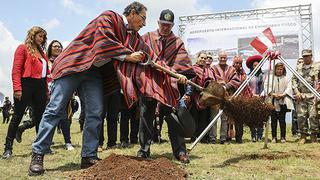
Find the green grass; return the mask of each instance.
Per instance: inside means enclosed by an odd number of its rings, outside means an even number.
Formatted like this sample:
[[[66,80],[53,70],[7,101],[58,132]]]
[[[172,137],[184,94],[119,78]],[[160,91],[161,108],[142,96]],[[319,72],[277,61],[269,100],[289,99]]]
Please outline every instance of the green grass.
[[[200,144],[196,146],[190,155],[191,163],[187,165],[183,165],[177,162],[173,157],[171,151],[171,147],[169,143],[151,145],[152,158],[164,156],[171,160],[181,168],[185,169],[189,175],[188,179],[320,179],[320,143],[313,144],[309,143],[304,145],[300,145],[296,143],[294,138],[292,138],[288,127],[287,143],[269,144],[269,149],[263,149],[263,142],[252,143],[249,139],[249,130],[245,128],[244,143],[239,145],[234,143],[222,145],[218,144],[214,145]],[[80,170],[80,156],[82,135],[79,131],[78,121],[74,121],[72,125],[71,134],[73,143],[76,147],[74,151],[65,151],[63,137],[61,134],[56,134],[54,138],[55,144],[51,147],[56,153],[52,155],[46,155],[44,165],[47,172],[42,176],[30,179],[67,179],[69,174]],[[27,172],[31,157],[31,144],[35,137],[35,133],[33,129],[25,132],[23,136],[23,142],[20,144],[14,142],[13,157],[7,160],[0,159],[0,179],[28,179]],[[136,145],[127,149],[114,149],[105,151],[99,154],[99,158],[104,158],[112,153],[136,156],[134,155],[140,146]],[[0,134],[1,142],[3,145],[6,134],[8,125],[0,124]],[[163,138],[168,139],[166,129],[163,133]]]

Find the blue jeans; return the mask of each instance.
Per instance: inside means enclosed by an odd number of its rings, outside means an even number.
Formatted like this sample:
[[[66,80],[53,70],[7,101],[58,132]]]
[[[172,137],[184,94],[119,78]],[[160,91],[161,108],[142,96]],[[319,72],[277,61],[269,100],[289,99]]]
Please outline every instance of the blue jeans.
[[[96,157],[101,126],[101,115],[103,107],[103,96],[102,81],[100,73],[98,69],[93,67],[88,70],[78,73],[65,76],[54,81],[50,101],[47,106],[40,122],[39,131],[35,140],[32,145],[32,152],[39,154],[44,154],[51,146],[55,128],[61,120],[64,121],[66,117],[67,107],[68,102],[71,98],[75,90],[79,89],[80,98],[85,105],[86,103],[85,110],[86,114],[83,132],[83,139],[81,157]]]
[[[251,130],[251,138],[253,139],[257,139],[255,140],[259,139],[262,139],[263,133],[263,129],[264,131],[263,127],[256,127],[258,128],[253,128],[249,129]]]

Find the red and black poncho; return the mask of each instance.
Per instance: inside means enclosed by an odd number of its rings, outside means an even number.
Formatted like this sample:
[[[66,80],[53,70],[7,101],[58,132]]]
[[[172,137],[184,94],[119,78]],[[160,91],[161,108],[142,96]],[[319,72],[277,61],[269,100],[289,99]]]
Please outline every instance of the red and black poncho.
[[[112,11],[106,11],[90,22],[85,28],[55,60],[53,65],[52,74],[53,79],[55,79],[71,74],[85,71],[91,67],[92,65],[101,61],[105,62],[109,70],[104,68],[104,86],[107,91],[105,92],[111,92],[118,88],[120,84],[124,94],[126,102],[129,107],[139,98],[136,97],[140,94],[144,96],[153,98],[162,103],[171,106],[175,106],[179,94],[176,81],[159,71],[157,71],[148,66],[148,67],[126,62],[124,62],[114,59],[116,57],[132,53],[132,52],[142,50],[147,53],[156,61],[157,57],[147,44],[142,39],[138,33],[130,32],[128,30],[125,26],[122,16]],[[156,63],[166,66],[166,64],[160,61]],[[110,66],[109,62],[112,62],[114,66]]]

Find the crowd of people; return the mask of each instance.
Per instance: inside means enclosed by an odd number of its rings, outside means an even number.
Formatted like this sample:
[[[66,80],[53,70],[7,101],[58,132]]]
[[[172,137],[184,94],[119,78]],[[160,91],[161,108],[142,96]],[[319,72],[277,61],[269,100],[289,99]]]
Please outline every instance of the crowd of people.
[[[232,96],[246,79],[249,72],[244,72],[242,56],[232,56],[233,64],[227,64],[228,56],[226,51],[218,52],[218,63],[213,62],[213,55],[203,50],[197,54],[196,64],[193,64],[184,46],[184,42],[171,31],[174,25],[174,13],[168,9],[161,11],[157,29],[140,36],[137,32],[145,25],[147,7],[140,3],[134,2],[126,7],[122,15],[112,11],[106,11],[91,21],[64,50],[60,41],[54,40],[47,46],[47,33],[43,28],[35,26],[28,31],[24,43],[18,46],[14,55],[12,74],[14,103],[14,112],[8,128],[3,156],[6,160],[12,156],[14,139],[21,143],[24,130],[35,127],[36,136],[32,146],[32,156],[29,168],[29,176],[44,174],[43,160],[45,154],[52,153],[51,147],[55,130],[58,129],[63,133],[66,150],[73,150],[70,133],[72,118],[79,106],[74,96],[79,96],[81,108],[79,122],[83,137],[81,156],[81,168],[88,168],[99,161],[98,152],[117,147],[125,148],[132,144],[141,144],[136,156],[148,159],[151,155],[151,146],[153,142],[162,142],[161,137],[162,123],[166,120],[173,156],[182,163],[190,163],[186,148],[186,134],[182,125],[186,119],[191,118],[195,123],[194,133],[190,136],[192,141],[198,137],[218,112],[219,105],[209,107],[198,102],[202,92],[190,85],[190,81],[204,87],[211,81],[216,81],[224,87],[227,96]],[[312,142],[317,142],[317,134],[319,130],[319,120],[316,115],[314,95],[295,77],[291,78],[286,76],[286,69],[283,63],[277,62],[273,71],[268,75],[260,69],[241,93],[242,96],[254,96],[270,99],[275,108],[271,116],[272,142],[278,142],[277,131],[278,120],[280,125],[280,142],[286,143],[286,125],[285,116],[288,111],[295,110],[297,119],[294,133],[301,133],[299,143],[305,143],[310,128]],[[235,138],[235,143],[242,143],[243,125],[224,114],[221,116],[219,144],[224,144]],[[303,49],[302,62],[297,65],[297,72],[315,88],[319,88],[318,83],[319,65],[312,60],[312,51]],[[213,144],[218,143],[217,134],[217,122],[200,142]],[[176,78],[153,67],[140,64],[150,58],[162,67],[175,72]],[[264,127],[254,127],[250,129],[252,142],[262,141]],[[264,57],[255,55],[246,59],[246,66],[252,71]],[[12,107],[7,97],[3,109],[3,121],[8,122],[8,110]],[[32,110],[32,117],[28,120],[20,123],[28,105]],[[108,142],[104,148],[104,122],[106,118]],[[117,126],[120,120],[120,146],[117,142]]]

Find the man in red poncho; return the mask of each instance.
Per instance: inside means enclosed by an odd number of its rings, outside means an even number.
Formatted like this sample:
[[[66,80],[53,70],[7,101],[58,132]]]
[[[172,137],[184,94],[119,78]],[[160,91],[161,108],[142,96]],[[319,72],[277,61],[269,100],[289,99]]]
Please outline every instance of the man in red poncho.
[[[235,69],[236,70],[236,74],[241,83],[241,84],[246,80],[247,76],[242,66],[243,60],[241,56],[234,56],[233,61],[233,65],[232,65]],[[236,143],[242,143],[243,129],[243,125],[241,122],[235,121],[235,127],[236,131],[235,135]],[[249,85],[247,85],[242,92],[241,95],[248,97],[252,96],[252,93]]]
[[[161,12],[158,22],[159,28],[155,31],[146,33],[143,37],[146,43],[150,46],[161,62],[165,63],[170,69],[184,75],[189,78],[193,77],[195,74],[193,70],[191,60],[189,57],[182,41],[179,37],[175,36],[172,30],[174,23],[174,14],[171,10],[167,9]],[[188,163],[189,159],[187,155],[186,147],[183,133],[178,133],[182,131],[177,122],[177,121],[181,120],[181,117],[174,115],[171,108],[176,106],[178,111],[182,109],[178,108],[185,108],[186,115],[188,116],[188,111],[185,105],[185,99],[190,99],[189,95],[184,93],[184,85],[179,86],[181,97],[175,97],[174,101],[179,102],[178,106],[174,105],[174,103],[168,104],[169,103],[164,104],[161,102],[160,108],[160,112],[163,112],[168,126],[169,137],[171,142],[172,150],[175,157],[181,162]],[[146,158],[150,156],[150,148],[153,137],[153,122],[155,119],[155,113],[157,105],[156,101],[145,96],[140,96],[140,122],[139,135],[140,149],[138,152],[138,157],[142,157]],[[155,70],[151,74],[157,73]],[[179,81],[183,84],[185,82]],[[179,112],[175,113],[179,115]]]
[[[191,108],[191,112],[195,121],[197,125],[196,131],[193,138],[200,136],[200,135],[210,122],[211,119],[212,121],[212,117],[216,115],[218,111],[217,106],[211,107],[209,107],[204,104],[200,103],[199,99],[201,96],[200,97],[200,92],[196,90],[194,90],[193,97],[193,103]],[[196,72],[196,76],[192,79],[192,81],[202,87],[207,87],[209,82],[211,81],[215,81],[215,75],[209,65],[213,62],[210,60],[208,60],[208,55],[210,56],[209,54],[204,51],[200,51],[197,55],[197,60],[196,64],[193,65],[194,71]],[[211,129],[201,141],[203,143],[210,143],[215,144],[216,142],[216,133],[215,135],[212,127]]]
[[[236,72],[235,68],[227,64],[227,53],[224,51],[222,51],[218,53],[219,59],[219,63],[215,65],[212,66],[212,69],[215,75],[216,79],[216,81],[224,86],[229,95],[230,95],[235,92],[238,87],[239,87],[241,83],[236,74]],[[221,117],[220,138],[220,144],[224,144],[227,139],[228,127],[227,117],[224,113]]]
[[[43,158],[45,153],[49,148],[52,143],[53,133],[60,120],[65,119],[65,111],[67,104],[73,93],[78,88],[80,96],[85,105],[86,117],[83,132],[83,143],[81,155],[81,168],[87,168],[96,163],[99,159],[97,155],[99,132],[101,125],[101,117],[103,102],[103,86],[106,93],[110,93],[122,87],[128,105],[131,106],[137,99],[137,93],[153,98],[161,102],[173,105],[175,104],[171,97],[163,96],[158,93],[170,94],[165,91],[170,90],[174,93],[174,89],[168,87],[170,84],[163,88],[153,85],[163,83],[158,79],[148,76],[147,72],[153,70],[149,67],[145,67],[136,64],[143,59],[144,55],[140,50],[142,50],[155,60],[157,59],[152,50],[146,45],[137,32],[145,25],[146,13],[147,8],[139,2],[133,2],[125,8],[122,16],[112,11],[106,11],[90,22],[86,27],[55,60],[52,71],[53,87],[50,101],[47,106],[42,118],[36,140],[32,145],[32,159],[29,168],[29,175],[40,175],[44,173],[43,162]],[[180,81],[185,82],[186,80],[185,76],[180,75]],[[163,72],[157,71],[160,78],[164,76]],[[116,78],[118,74],[119,80]],[[173,83],[173,87],[177,85]]]

